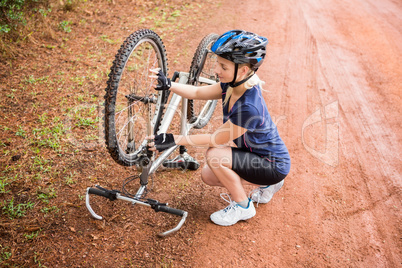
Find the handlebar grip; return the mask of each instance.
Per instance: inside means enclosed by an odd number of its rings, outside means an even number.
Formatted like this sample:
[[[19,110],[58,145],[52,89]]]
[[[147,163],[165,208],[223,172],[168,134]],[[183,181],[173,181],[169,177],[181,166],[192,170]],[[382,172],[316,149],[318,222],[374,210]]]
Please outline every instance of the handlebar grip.
[[[109,198],[109,193],[106,192],[96,188],[89,188],[88,191],[88,193],[93,194],[100,196],[102,196],[106,198]]]
[[[176,215],[181,216],[183,216],[185,212],[185,211],[173,208],[166,206],[158,206],[156,210],[154,211],[160,211]]]

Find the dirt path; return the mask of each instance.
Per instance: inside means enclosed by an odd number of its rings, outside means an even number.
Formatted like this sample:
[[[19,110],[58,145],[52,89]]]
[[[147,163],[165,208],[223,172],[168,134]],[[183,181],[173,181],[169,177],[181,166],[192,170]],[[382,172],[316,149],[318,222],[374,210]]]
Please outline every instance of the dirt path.
[[[242,14],[235,19],[224,15],[214,30],[218,32],[233,28],[246,29],[267,36],[270,40],[267,64],[259,70],[260,77],[267,82],[265,95],[271,115],[275,118],[280,132],[289,148],[292,158],[292,170],[285,182],[285,186],[268,205],[262,205],[257,208],[257,216],[246,223],[241,223],[229,228],[218,227],[205,220],[195,244],[197,258],[193,267],[394,267],[401,265],[401,173],[401,119],[402,35],[402,5],[397,1],[354,0],[348,1],[259,1],[225,1],[219,14]],[[212,207],[203,206],[203,213],[209,213],[223,204],[216,196],[211,198]]]
[[[121,0],[117,1],[81,1],[74,12],[54,8],[56,25],[50,26],[49,37],[33,34],[30,42],[18,44],[15,58],[0,63],[0,124],[1,128],[0,189],[0,266],[34,267],[398,267],[402,264],[401,220],[402,134],[401,130],[402,24],[402,4],[397,0],[352,0],[346,1],[286,0],[282,1],[198,0],[137,1]],[[292,168],[283,188],[269,204],[258,206],[256,217],[231,227],[219,227],[210,222],[209,215],[227,204],[219,197],[222,189],[208,187],[200,181],[200,171],[159,170],[148,196],[189,212],[188,220],[179,232],[161,240],[155,235],[176,225],[177,218],[151,211],[147,208],[92,198],[93,209],[106,218],[102,221],[93,220],[85,207],[85,189],[95,184],[114,189],[120,189],[123,179],[134,174],[135,170],[117,165],[108,154],[97,126],[98,114],[89,110],[101,103],[109,70],[116,52],[125,38],[139,28],[151,28],[161,35],[168,53],[170,73],[188,68],[197,44],[207,34],[237,28],[253,31],[270,38],[267,60],[259,71],[260,77],[266,81],[264,96],[271,114],[291,154]],[[23,217],[9,218],[2,206],[11,201],[34,204]],[[211,132],[222,120],[218,110],[213,121],[201,132]],[[204,151],[198,148],[189,148],[189,152],[203,163]],[[67,22],[72,32],[63,31],[58,22]],[[78,124],[80,119],[93,120],[91,125]]]

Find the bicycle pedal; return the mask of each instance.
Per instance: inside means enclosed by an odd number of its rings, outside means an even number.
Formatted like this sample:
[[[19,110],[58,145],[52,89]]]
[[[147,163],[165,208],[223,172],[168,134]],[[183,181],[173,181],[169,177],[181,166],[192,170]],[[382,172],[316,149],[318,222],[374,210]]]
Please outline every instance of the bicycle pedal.
[[[184,157],[180,155],[175,158],[171,160],[165,160],[162,165],[167,168],[177,168],[193,170],[197,170],[200,166],[200,164],[193,158],[189,156],[185,157]]]

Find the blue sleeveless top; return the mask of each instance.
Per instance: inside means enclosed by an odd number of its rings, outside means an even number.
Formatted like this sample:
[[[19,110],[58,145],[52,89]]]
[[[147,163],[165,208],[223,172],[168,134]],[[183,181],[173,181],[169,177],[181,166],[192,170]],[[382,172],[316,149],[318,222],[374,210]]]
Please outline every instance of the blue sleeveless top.
[[[258,85],[246,91],[234,104],[230,111],[228,111],[229,100],[226,105],[223,105],[223,124],[229,120],[234,124],[247,129],[247,132],[233,141],[240,149],[258,154],[259,155],[266,158],[271,162],[275,162],[276,171],[282,174],[286,175],[289,173],[291,164],[289,153],[287,148],[279,135],[277,128],[268,111],[265,101],[262,96],[261,91]],[[226,92],[229,86],[227,83],[221,83],[222,93],[222,102],[225,98]]]

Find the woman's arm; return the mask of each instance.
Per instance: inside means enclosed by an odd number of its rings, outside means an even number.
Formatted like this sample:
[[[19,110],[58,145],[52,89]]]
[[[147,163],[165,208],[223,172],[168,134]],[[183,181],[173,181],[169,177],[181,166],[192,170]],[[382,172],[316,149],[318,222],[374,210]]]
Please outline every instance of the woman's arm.
[[[218,147],[224,145],[233,140],[239,137],[245,133],[248,130],[232,123],[228,120],[227,122],[220,127],[212,134],[205,134],[189,135],[185,136],[181,135],[174,135],[176,145],[193,146]]]
[[[222,90],[220,84],[220,83],[204,86],[195,86],[184,84],[172,82],[172,84],[170,90],[175,93],[185,98],[190,99],[209,100],[216,99],[220,99],[222,95]]]
[[[172,141],[170,141],[169,134],[163,134],[168,135],[163,138],[159,137],[161,134],[157,136],[158,142],[158,146],[164,146],[166,149],[175,145],[213,147],[217,147],[225,145],[230,141],[236,139],[245,133],[248,130],[234,124],[228,121],[220,127],[212,134],[185,135],[172,135]],[[154,141],[148,144],[150,150],[155,151],[156,149]],[[150,136],[145,139],[155,139],[155,136]],[[160,140],[163,139],[163,141]]]
[[[215,84],[206,86],[198,86],[200,87],[180,83],[170,82],[170,79],[166,78],[163,73],[160,72],[160,69],[151,69],[150,72],[154,74],[149,77],[163,80],[162,84],[168,81],[171,91],[185,98],[190,99],[211,100],[216,99],[220,99],[222,95],[222,90],[219,82]],[[163,90],[158,88],[157,88],[159,90]]]

